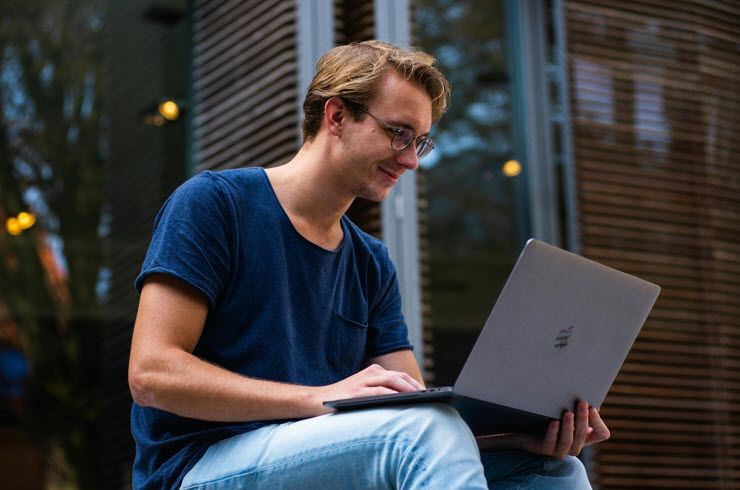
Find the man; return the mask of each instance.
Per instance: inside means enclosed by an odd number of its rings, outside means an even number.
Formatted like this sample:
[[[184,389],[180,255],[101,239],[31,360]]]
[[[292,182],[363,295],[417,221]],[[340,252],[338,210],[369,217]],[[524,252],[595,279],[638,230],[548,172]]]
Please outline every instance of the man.
[[[438,404],[332,414],[321,402],[325,400],[423,389],[423,382],[407,338],[394,267],[383,244],[358,229],[343,215],[356,197],[381,201],[403,173],[417,169],[418,159],[433,148],[428,131],[446,110],[449,85],[428,54],[373,41],[334,48],[321,59],[304,103],[304,145],[289,163],[266,171],[258,168],[203,173],[187,181],[170,197],[157,217],[152,242],[136,284],[142,294],[133,336],[128,380],[133,394],[132,429],[137,449],[133,478],[134,488],[311,488],[472,488],[528,482],[534,488],[589,488],[583,468],[575,457],[584,445],[605,439],[609,433],[595,410],[583,402],[551,427],[542,441],[524,435],[504,435],[476,440],[454,409]],[[500,450],[480,457],[479,448]]]

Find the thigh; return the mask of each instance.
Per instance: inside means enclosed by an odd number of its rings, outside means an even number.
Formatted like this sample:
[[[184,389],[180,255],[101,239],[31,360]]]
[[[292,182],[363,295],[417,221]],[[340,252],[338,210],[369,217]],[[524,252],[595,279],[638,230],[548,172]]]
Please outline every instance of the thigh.
[[[417,487],[432,483],[428,479],[446,476],[431,469],[440,465],[436,460],[458,448],[455,456],[472,469],[454,478],[475,478],[476,467],[482,470],[474,440],[462,421],[452,408],[430,406],[421,408],[388,408],[337,413],[289,423],[269,426],[219,442],[211,447],[184,479],[183,488],[193,489],[220,488],[260,488],[283,489],[315,487],[319,490],[332,488],[357,489]],[[481,488],[486,486],[480,470]],[[470,440],[468,452],[462,446]]]
[[[372,451],[380,438],[363,431],[352,433],[362,422],[351,423],[350,418],[359,418],[333,414],[305,420],[268,426],[218,442],[211,447],[184,479],[182,488],[268,488],[305,488],[311,485],[312,481],[320,477],[323,485],[351,488],[361,488],[366,482],[362,472],[365,465],[363,454]],[[335,481],[345,475],[350,478],[345,482]]]

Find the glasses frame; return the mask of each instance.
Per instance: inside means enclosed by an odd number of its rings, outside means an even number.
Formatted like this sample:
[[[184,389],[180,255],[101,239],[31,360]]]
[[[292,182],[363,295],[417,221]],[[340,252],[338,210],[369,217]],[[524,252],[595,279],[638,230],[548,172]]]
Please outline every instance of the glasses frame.
[[[401,151],[405,149],[413,143],[416,150],[417,159],[420,159],[427,155],[435,148],[434,141],[430,138],[426,136],[420,136],[414,139],[414,134],[412,130],[407,128],[393,126],[382,119],[372,114],[366,109],[358,104],[354,104],[357,109],[373,118],[380,126],[392,133],[391,148],[397,151]],[[411,135],[404,140],[403,133]]]

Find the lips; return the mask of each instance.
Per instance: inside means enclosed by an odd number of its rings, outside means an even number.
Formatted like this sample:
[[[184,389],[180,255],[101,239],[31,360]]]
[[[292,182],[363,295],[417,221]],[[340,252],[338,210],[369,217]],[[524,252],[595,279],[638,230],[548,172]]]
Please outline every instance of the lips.
[[[392,179],[395,181],[396,180],[400,177],[400,174],[397,174],[386,169],[381,167],[379,167],[379,171],[380,170],[387,175]]]

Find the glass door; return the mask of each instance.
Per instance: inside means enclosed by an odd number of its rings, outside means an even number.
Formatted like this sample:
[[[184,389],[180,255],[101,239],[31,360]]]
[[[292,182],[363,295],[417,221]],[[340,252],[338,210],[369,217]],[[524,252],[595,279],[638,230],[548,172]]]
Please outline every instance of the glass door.
[[[415,4],[415,43],[438,58],[440,66],[452,84],[452,99],[449,111],[434,131],[437,148],[422,163],[420,174],[421,199],[427,204],[422,216],[423,299],[426,313],[424,325],[431,363],[427,367],[435,385],[446,385],[454,382],[511,269],[528,232],[527,213],[521,164],[513,158],[511,87],[504,36],[502,2],[490,0],[418,0]]]

